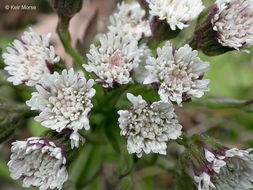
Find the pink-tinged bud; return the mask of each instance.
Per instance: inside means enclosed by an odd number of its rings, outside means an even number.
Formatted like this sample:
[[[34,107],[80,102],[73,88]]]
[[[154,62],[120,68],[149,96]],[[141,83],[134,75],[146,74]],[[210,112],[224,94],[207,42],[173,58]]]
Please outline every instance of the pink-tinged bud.
[[[236,148],[230,149],[221,145],[211,138],[206,136],[194,135],[191,139],[188,148],[182,156],[181,161],[184,168],[187,174],[191,177],[198,188],[198,190],[225,190],[238,189],[248,190],[252,188],[253,186],[252,184],[253,180],[251,176],[253,175],[253,154],[251,154],[252,149],[246,150],[240,150]]]
[[[216,0],[215,4],[204,12],[200,17],[192,40],[190,44],[193,48],[197,48],[202,50],[206,55],[213,56],[225,53],[232,50],[244,51],[248,52],[244,49],[253,45],[253,4],[251,0]]]
[[[12,144],[11,152],[12,151],[10,160],[8,164],[12,179],[23,181],[23,187],[31,187],[29,186],[37,187],[41,190],[56,189],[62,189],[63,184],[67,181],[68,177],[68,173],[66,167],[66,157],[65,150],[60,146],[59,146],[52,141],[45,138],[36,137],[32,137],[24,141],[17,141]]]

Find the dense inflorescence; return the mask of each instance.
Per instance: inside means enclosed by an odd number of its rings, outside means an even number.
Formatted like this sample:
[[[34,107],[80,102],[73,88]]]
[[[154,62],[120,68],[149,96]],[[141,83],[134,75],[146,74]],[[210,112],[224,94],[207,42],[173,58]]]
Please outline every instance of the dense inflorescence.
[[[127,149],[130,154],[136,153],[138,157],[141,157],[143,153],[148,154],[152,152],[162,154],[166,154],[167,142],[171,139],[175,140],[181,135],[181,131],[182,127],[178,122],[175,115],[173,106],[171,103],[159,101],[160,102],[153,102],[152,104],[148,104],[140,95],[137,97],[131,94],[127,94],[128,100],[133,104],[133,108],[130,110],[122,110],[118,111],[119,116],[119,125],[121,129],[121,135],[126,136],[127,138]]]
[[[36,137],[32,137],[24,141],[17,141],[13,143],[11,148],[12,154],[10,160],[8,164],[11,174],[12,179],[18,179],[23,181],[23,186],[27,188],[31,186],[35,187],[39,187],[40,190],[45,190],[57,188],[58,189],[62,189],[63,184],[68,178],[68,173],[66,167],[66,159],[64,151],[61,147],[58,147],[55,143],[44,138]]]
[[[74,73],[73,69],[69,70],[63,70],[61,75],[56,72],[53,74],[47,74],[40,80],[40,84],[36,85],[37,92],[32,93],[32,97],[28,102],[27,100],[27,105],[31,107],[32,110],[39,110],[40,112],[39,116],[35,116],[35,120],[39,122],[44,126],[61,133],[64,129],[69,129],[73,131],[73,135],[71,136],[72,144],[78,146],[78,142],[79,140],[77,132],[82,129],[89,130],[90,128],[88,115],[91,110],[93,106],[91,100],[95,93],[95,89],[92,88],[94,82],[91,78],[87,81],[82,72]]]
[[[54,48],[50,43],[51,34],[39,35],[32,29],[24,33],[20,40],[16,40],[7,47],[7,52],[2,55],[8,80],[15,85],[22,85],[18,90],[25,85],[34,91],[26,104],[29,108],[20,114],[21,119],[32,117],[43,126],[49,129],[43,137],[34,137],[12,143],[11,156],[8,166],[13,179],[23,181],[23,187],[37,187],[41,190],[62,189],[64,184],[68,179],[68,166],[81,148],[87,148],[79,146],[80,141],[85,142],[84,136],[93,143],[107,142],[104,134],[120,156],[119,178],[127,181],[131,174],[133,166],[144,154],[161,154],[154,159],[158,166],[163,161],[161,155],[166,155],[169,142],[173,140],[184,146],[176,155],[180,162],[183,170],[188,174],[194,185],[200,190],[250,190],[253,186],[253,158],[252,149],[243,150],[224,147],[209,137],[202,135],[196,135],[188,136],[177,118],[178,113],[187,102],[204,96],[205,92],[209,91],[208,85],[210,81],[205,78],[210,67],[209,63],[199,58],[197,49],[201,49],[206,55],[219,55],[232,50],[242,50],[253,45],[253,0],[216,0],[215,4],[204,11],[202,0],[140,0],[129,4],[122,2],[117,5],[117,11],[110,16],[108,30],[90,45],[91,39],[86,45],[91,47],[86,55],[81,55],[71,45],[68,28],[70,19],[80,10],[83,1],[79,0],[74,3],[59,0],[52,3],[58,12],[59,20],[57,31],[66,51],[70,54],[75,62],[73,68],[66,69],[65,65],[61,67],[56,63],[60,61],[60,57],[56,55]],[[169,40],[173,38],[179,40],[182,29],[189,26],[190,22],[198,18],[194,33],[186,43],[184,38],[174,48]],[[121,149],[122,143],[120,135],[125,137],[128,154],[136,154],[138,158],[127,154]],[[249,104],[237,101],[231,104],[237,104],[241,107]],[[1,105],[0,109],[6,111],[19,109],[8,109]],[[90,23],[88,28],[92,28],[97,24]],[[115,134],[115,130],[120,130],[120,134]],[[180,170],[177,175],[185,175]],[[104,127],[105,134],[100,131]],[[128,169],[122,169],[121,164]],[[227,108],[231,105],[226,102]],[[66,12],[65,7],[70,7]],[[96,20],[96,14],[92,20]]]
[[[209,63],[201,61],[197,56],[198,52],[187,45],[176,50],[171,46],[170,42],[168,42],[161,48],[157,49],[157,58],[151,57],[148,58],[145,66],[149,74],[144,81],[144,84],[149,84],[154,83],[158,84],[159,88],[158,93],[162,101],[169,101],[177,102],[180,106],[182,102],[184,97],[191,96],[199,98],[203,96],[205,91],[209,90],[207,87],[209,80],[202,80],[203,76],[209,69]]]
[[[217,33],[219,43],[225,46],[239,50],[246,47],[253,45],[253,2],[250,0],[241,1],[235,0],[217,0],[214,6],[217,11],[214,15],[211,21],[213,25],[213,29],[218,32]]]
[[[7,49],[8,53],[4,53],[2,57],[6,65],[5,70],[8,71],[9,75],[8,81],[13,82],[14,85],[18,85],[24,83],[29,86],[33,86],[36,85],[43,75],[51,72],[52,65],[60,60],[58,56],[55,55],[55,51],[53,46],[49,44],[51,34],[44,35],[40,36],[34,30],[30,28],[29,31],[25,32],[21,39],[22,40],[15,40]]]

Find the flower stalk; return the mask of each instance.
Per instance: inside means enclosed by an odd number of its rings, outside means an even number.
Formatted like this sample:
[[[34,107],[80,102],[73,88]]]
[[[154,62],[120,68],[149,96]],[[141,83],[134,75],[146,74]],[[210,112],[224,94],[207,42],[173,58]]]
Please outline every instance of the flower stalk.
[[[84,58],[79,53],[72,45],[71,42],[71,38],[69,30],[69,23],[71,19],[72,18],[64,17],[59,17],[57,28],[57,32],[63,45],[65,50],[73,59],[77,66],[79,70],[80,69],[84,70],[82,66],[84,64],[86,64]]]

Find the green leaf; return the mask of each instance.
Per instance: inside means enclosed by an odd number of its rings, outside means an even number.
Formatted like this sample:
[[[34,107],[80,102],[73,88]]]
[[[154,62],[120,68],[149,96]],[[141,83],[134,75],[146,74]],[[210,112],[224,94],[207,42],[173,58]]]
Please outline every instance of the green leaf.
[[[120,136],[120,128],[115,124],[118,122],[111,120],[107,120],[109,121],[105,127],[105,132],[109,141],[114,149],[119,155],[120,153],[120,159],[119,164],[117,169],[117,173],[120,178],[121,178],[131,173],[133,166],[133,155],[129,154],[127,150],[126,143],[126,141],[124,137]]]
[[[234,108],[243,110],[247,112],[252,112],[253,114],[253,100],[245,101],[247,100],[238,100],[224,96],[212,95],[213,96],[209,96],[202,99],[197,100],[197,99],[192,102],[191,104],[204,106],[213,109],[217,109]]]
[[[79,175],[77,176],[77,180],[75,185],[77,189],[80,189],[84,187],[90,182],[94,179],[99,172],[102,165],[103,159],[104,149],[103,145],[98,145],[86,144],[83,149],[82,157],[79,157],[77,162],[76,163],[75,168],[78,168],[79,172]],[[72,172],[77,172],[74,170],[72,170]]]
[[[16,119],[13,119],[10,117],[7,118],[10,119],[10,122],[6,122],[4,119],[3,121],[1,117],[0,120],[1,120],[0,123],[0,143],[4,142],[6,140],[13,134],[15,130],[18,126],[20,120]]]
[[[130,174],[132,171],[134,163],[133,162],[133,155],[129,154],[127,150],[126,143],[126,139],[120,135],[120,129],[117,123],[118,114],[117,113],[113,113],[111,118],[107,118],[107,120],[105,123],[104,129],[108,140],[114,149],[120,156],[119,164],[118,165],[117,170],[117,174],[119,178],[122,178]]]
[[[9,105],[8,105],[2,100],[0,100],[0,143],[4,142],[6,140],[13,134],[19,123],[22,119],[22,111],[21,113],[17,110],[13,110],[13,107]]]
[[[128,153],[127,148],[126,149],[125,145],[122,145],[121,155],[120,156],[120,160],[117,170],[118,176],[121,178],[126,176],[130,174],[131,173],[134,166],[133,155]]]
[[[1,99],[0,100],[0,143],[4,142],[6,140],[12,135],[15,130],[19,125],[19,124],[27,118],[34,116],[35,113],[28,108],[25,104],[19,104],[8,101]]]
[[[104,128],[106,136],[107,136],[107,138],[113,147],[116,152],[119,153],[120,153],[121,147],[124,146],[124,141],[123,137],[120,136],[120,128],[116,125],[111,124],[111,126],[108,121],[108,124],[105,124]],[[112,121],[111,119],[110,121]]]
[[[251,104],[250,104],[246,106],[242,107],[242,111],[243,109],[244,111],[253,113],[253,103]]]
[[[131,176],[127,176],[123,178],[122,177],[120,184],[120,190],[128,190],[133,189],[133,184],[132,177]]]

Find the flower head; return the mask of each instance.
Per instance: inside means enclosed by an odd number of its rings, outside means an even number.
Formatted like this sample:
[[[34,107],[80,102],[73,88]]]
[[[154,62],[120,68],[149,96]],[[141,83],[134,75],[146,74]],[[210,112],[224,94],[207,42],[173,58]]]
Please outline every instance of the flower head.
[[[60,132],[65,129],[69,129],[76,133],[83,128],[89,130],[90,127],[89,122],[88,115],[91,110],[93,106],[91,102],[92,97],[95,95],[95,89],[92,88],[95,82],[91,79],[87,81],[82,72],[74,73],[73,69],[68,70],[63,70],[61,75],[56,72],[52,75],[48,74],[43,77],[40,81],[40,85],[36,85],[37,92],[32,93],[32,97],[28,102],[27,100],[27,105],[31,107],[32,110],[39,110],[40,112],[39,116],[35,116],[35,120],[42,123],[42,125],[55,131]],[[76,144],[76,142],[79,138],[78,134],[73,134],[70,139],[74,140],[72,144]]]
[[[98,78],[97,81],[102,83],[103,87],[113,87],[114,83],[122,84],[126,84],[132,81],[131,75],[131,71],[138,66],[138,64],[140,61],[140,51],[138,48],[136,40],[126,37],[122,37],[118,35],[113,32],[109,32],[100,38],[100,45],[97,47],[92,43],[90,51],[87,55],[89,60],[88,65],[83,65],[87,72],[92,72],[96,74]]]
[[[187,45],[176,50],[175,50],[168,41],[163,48],[157,48],[157,58],[149,57],[147,61],[147,64],[146,68],[149,72],[148,77],[144,80],[144,84],[148,84],[155,83],[159,85],[159,93],[161,100],[165,101],[169,101],[169,100],[177,102],[180,106],[184,97],[193,96],[199,98],[203,96],[205,91],[208,91],[207,85],[209,82],[209,80],[202,80],[204,74],[208,71],[209,67],[209,63],[201,61],[197,56],[198,52]]]
[[[239,50],[242,48],[253,45],[253,0],[217,0],[213,8],[217,11],[212,18],[211,23],[212,21],[213,28],[217,33],[218,41],[221,45],[225,46]]]
[[[183,28],[188,26],[187,22],[197,18],[204,8],[203,3],[202,5],[202,0],[147,0],[148,4],[149,2],[150,12],[151,16],[156,16],[161,20],[166,20],[170,26],[171,30],[176,30],[176,27],[180,29],[184,29]]]
[[[253,188],[253,177],[252,179],[253,171],[253,154],[251,153],[253,149],[244,150],[240,150],[236,148],[230,149],[219,144],[216,140],[204,135],[194,135],[187,139],[188,143],[188,147],[185,151],[181,156],[181,164],[184,168],[187,174],[193,179],[199,190],[249,190]]]
[[[118,12],[114,13],[110,18],[110,24],[108,28],[111,31],[121,36],[127,36],[131,39],[132,38],[138,40],[139,40],[143,37],[150,37],[151,35],[151,30],[149,25],[149,21],[144,19],[145,13],[146,15],[145,10],[142,9],[138,3],[128,4],[127,4],[123,2],[120,4],[118,4]]]
[[[50,72],[50,68],[52,64],[59,61],[59,57],[55,55],[54,47],[50,45],[49,41],[51,34],[41,36],[36,33],[30,28],[29,31],[25,32],[20,41],[16,39],[7,49],[8,53],[4,53],[2,57],[6,65],[5,70],[8,71],[9,75],[8,81],[13,82],[14,85],[18,85],[24,83],[29,86],[33,86],[36,85],[43,75]]]
[[[132,110],[121,110],[117,112],[120,116],[118,120],[121,131],[121,135],[127,137],[127,149],[130,154],[136,153],[138,157],[141,157],[143,153],[148,154],[152,152],[162,154],[166,154],[167,142],[171,139],[177,139],[181,135],[181,131],[182,127],[178,122],[175,115],[173,106],[171,103],[167,103],[160,101],[149,104],[139,95],[137,97],[129,93],[127,95],[128,100],[133,104]]]
[[[68,180],[68,174],[66,168],[66,159],[64,151],[62,148],[56,145],[52,142],[44,138],[35,137],[27,139],[26,141],[17,141],[13,143],[11,148],[12,154],[10,160],[8,164],[12,179],[23,181],[23,186],[27,188],[31,186],[35,187],[39,187],[40,190],[56,189],[62,189],[63,184]]]
[[[194,177],[195,181],[198,185],[198,190],[207,190],[211,189],[220,190],[226,190],[237,189],[248,190],[253,188],[252,182],[253,182],[252,176],[253,174],[253,154],[250,155],[251,149],[247,150],[240,150],[236,148],[232,149],[229,149],[223,152],[215,152],[213,153],[207,150],[206,151],[206,158],[209,163],[206,170],[199,175]]]

